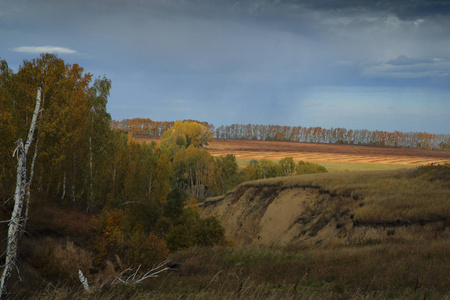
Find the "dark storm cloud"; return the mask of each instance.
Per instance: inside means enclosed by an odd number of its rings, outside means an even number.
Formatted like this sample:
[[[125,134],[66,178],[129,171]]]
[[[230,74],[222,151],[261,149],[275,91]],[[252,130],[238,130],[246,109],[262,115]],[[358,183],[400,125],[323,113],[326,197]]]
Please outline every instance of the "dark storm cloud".
[[[450,2],[446,0],[395,0],[389,1],[383,0],[379,1],[363,0],[348,0],[344,1],[324,0],[284,0],[279,2],[283,4],[292,4],[308,8],[312,10],[341,11],[360,11],[387,12],[397,16],[398,17],[403,20],[414,20],[420,18],[432,17],[442,15],[450,15]]]
[[[403,97],[399,91],[406,90],[404,98],[410,98],[418,92],[407,92],[410,87],[427,89],[430,84],[446,95],[450,81],[450,23],[448,1],[383,1],[354,0],[344,1],[322,0],[150,0],[44,0],[40,1],[18,0],[12,1],[0,0],[0,56],[18,66],[23,59],[35,58],[37,49],[57,49],[68,63],[78,63],[94,74],[105,74],[114,81],[109,104],[113,118],[149,117],[160,120],[192,118],[223,124],[246,122],[300,125],[335,126],[365,128],[363,117],[359,124],[346,125],[349,107],[353,107],[352,115],[375,111],[381,115],[390,114],[386,108]],[[420,114],[423,109],[412,109],[409,103],[399,105],[398,109]],[[426,107],[428,91],[417,97],[416,105]],[[436,96],[435,102],[448,109],[445,96]],[[373,110],[379,97],[389,103]],[[334,107],[327,116],[324,107]],[[301,103],[316,104],[321,101],[327,105],[305,105]],[[338,121],[331,116],[346,116]],[[326,87],[338,87],[328,92]],[[395,96],[390,96],[395,87]]]

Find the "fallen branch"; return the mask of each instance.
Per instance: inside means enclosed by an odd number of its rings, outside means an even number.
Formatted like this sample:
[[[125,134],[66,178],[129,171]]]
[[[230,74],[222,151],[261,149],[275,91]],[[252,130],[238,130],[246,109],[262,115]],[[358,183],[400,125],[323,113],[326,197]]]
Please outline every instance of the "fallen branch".
[[[110,284],[113,285],[119,283],[126,284],[137,284],[149,278],[158,277],[159,274],[170,269],[167,265],[172,261],[166,260],[156,265],[150,270],[145,273],[137,275],[142,265],[140,265],[135,269],[130,267],[122,271]]]
[[[131,267],[127,268],[118,274],[112,281],[106,279],[100,286],[100,288],[108,284],[112,285],[119,284],[129,285],[130,284],[137,284],[149,278],[153,278],[158,277],[160,273],[165,272],[163,271],[173,270],[170,266],[171,260],[166,260],[156,265],[154,265],[152,269],[144,273],[138,274],[140,269],[142,265],[140,265],[136,268]],[[90,289],[87,278],[83,274],[81,270],[79,270],[79,278],[85,290],[87,291]]]

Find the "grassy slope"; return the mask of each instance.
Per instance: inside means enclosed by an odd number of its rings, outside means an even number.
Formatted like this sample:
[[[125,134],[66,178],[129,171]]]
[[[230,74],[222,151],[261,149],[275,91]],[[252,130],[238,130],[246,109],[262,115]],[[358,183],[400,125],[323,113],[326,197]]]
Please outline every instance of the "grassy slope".
[[[23,256],[30,255],[29,263],[37,265],[36,258],[43,259],[48,273],[57,275],[64,274],[69,277],[55,277],[51,284],[37,283],[42,289],[31,290],[28,281],[14,285],[28,290],[18,294],[37,299],[210,299],[394,299],[447,299],[450,295],[450,242],[448,226],[437,234],[422,235],[415,239],[406,240],[396,234],[382,241],[367,241],[350,245],[325,246],[296,244],[284,247],[268,246],[197,248],[170,254],[172,258],[182,266],[177,272],[164,273],[158,278],[150,279],[138,286],[94,287],[92,292],[85,293],[77,281],[76,274],[82,263],[89,265],[91,260],[80,261],[91,256],[89,246],[85,244],[89,241],[85,217],[77,213],[51,209],[52,213],[43,207],[38,218],[29,221],[34,230],[33,238],[28,241]],[[450,202],[450,173],[448,169],[438,167],[408,170],[365,172],[346,172],[276,178],[247,183],[249,185],[278,185],[282,186],[315,185],[332,192],[363,198],[364,206],[358,206],[354,211],[359,221],[370,223],[395,221],[399,219],[406,221],[423,220],[427,218],[444,219],[444,225],[448,222]],[[56,264],[46,253],[33,253],[36,249],[46,249],[51,248],[54,253],[62,252]],[[47,240],[41,236],[51,229],[53,237],[57,233],[67,235]],[[57,269],[47,269],[50,261]],[[25,273],[42,272],[34,268]],[[76,240],[75,246],[69,240]],[[87,274],[90,280],[95,276]],[[46,219],[49,214],[55,217]]]
[[[412,222],[424,220],[444,220],[449,221],[450,215],[450,166],[439,166],[437,167],[421,167],[414,169],[386,171],[372,171],[329,173],[274,178],[244,183],[243,185],[279,185],[283,187],[308,186],[317,186],[331,193],[343,195],[348,195],[363,201],[361,205],[354,211],[357,219],[362,222],[386,222],[397,221]]]

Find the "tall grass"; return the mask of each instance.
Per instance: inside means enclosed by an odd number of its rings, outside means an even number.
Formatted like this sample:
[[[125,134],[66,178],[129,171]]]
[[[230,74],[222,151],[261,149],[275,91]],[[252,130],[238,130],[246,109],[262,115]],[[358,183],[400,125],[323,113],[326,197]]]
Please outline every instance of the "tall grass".
[[[97,289],[88,294],[79,289],[59,288],[45,291],[47,299],[75,298],[80,299],[126,299],[130,297],[134,299],[359,299],[414,299],[443,299],[449,295],[450,269],[450,241],[446,239],[438,239],[431,241],[406,242],[393,239],[386,243],[353,247],[336,247],[326,248],[297,246],[279,247],[257,247],[235,248],[224,247],[204,248],[196,248],[173,254],[173,259],[182,264],[179,271],[163,274],[160,278],[151,279],[140,286]]]
[[[15,294],[10,298],[51,299],[425,299],[450,299],[450,233],[448,227],[450,212],[450,166],[439,166],[426,166],[408,170],[330,173],[284,177],[245,183],[241,186],[270,185],[283,188],[308,186],[347,199],[345,203],[357,222],[364,223],[369,227],[392,222],[412,223],[433,221],[438,228],[428,228],[424,225],[425,230],[434,230],[440,234],[416,234],[413,239],[398,234],[388,235],[382,240],[364,240],[350,244],[325,244],[309,245],[298,243],[282,247],[270,246],[193,248],[171,254],[171,258],[181,266],[177,271],[162,273],[160,277],[147,280],[139,285],[101,286],[101,279],[116,274],[114,269],[101,271],[99,275],[89,273],[92,259],[91,254],[72,242],[62,239],[29,240],[24,246],[35,254],[26,260],[35,267],[27,272],[36,272],[37,267],[43,268],[47,274],[36,275],[35,278],[42,278],[44,282],[36,285],[17,283],[14,287]],[[92,282],[92,289],[86,293],[76,278],[76,269],[80,261],[83,265],[87,275]],[[74,234],[74,230],[61,227],[60,231]],[[53,253],[52,259],[47,257],[47,253]]]

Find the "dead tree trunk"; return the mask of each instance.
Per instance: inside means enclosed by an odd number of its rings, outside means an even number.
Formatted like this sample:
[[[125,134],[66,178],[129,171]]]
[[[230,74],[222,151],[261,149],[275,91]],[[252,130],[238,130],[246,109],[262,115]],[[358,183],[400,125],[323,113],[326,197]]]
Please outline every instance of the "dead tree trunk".
[[[17,140],[18,145],[13,155],[17,154],[18,160],[17,166],[16,187],[14,197],[14,206],[11,218],[9,222],[8,229],[7,243],[6,256],[4,268],[0,281],[0,297],[5,296],[8,283],[14,268],[16,267],[16,263],[18,246],[21,234],[22,222],[21,218],[27,184],[27,156],[29,148],[33,140],[37,117],[40,111],[42,86],[40,85],[37,92],[36,104],[28,134],[25,144],[24,144],[22,139]]]
[[[29,205],[31,196],[31,185],[33,181],[34,173],[34,168],[37,156],[38,150],[39,140],[39,136],[36,140],[34,152],[30,168],[30,175],[26,186],[25,205],[25,209],[24,213],[22,226],[21,230],[21,234],[20,239],[25,231],[26,225],[28,218]]]

